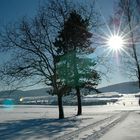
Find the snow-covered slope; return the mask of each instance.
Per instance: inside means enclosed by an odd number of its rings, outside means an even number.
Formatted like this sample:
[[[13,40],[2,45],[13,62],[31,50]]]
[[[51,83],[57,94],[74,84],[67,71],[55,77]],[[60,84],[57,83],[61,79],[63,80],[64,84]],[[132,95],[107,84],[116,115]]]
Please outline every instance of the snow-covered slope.
[[[139,85],[138,87],[138,82],[124,82],[126,83],[121,83],[109,86],[97,89],[100,91],[103,92],[116,92],[126,94],[136,93],[140,92]]]

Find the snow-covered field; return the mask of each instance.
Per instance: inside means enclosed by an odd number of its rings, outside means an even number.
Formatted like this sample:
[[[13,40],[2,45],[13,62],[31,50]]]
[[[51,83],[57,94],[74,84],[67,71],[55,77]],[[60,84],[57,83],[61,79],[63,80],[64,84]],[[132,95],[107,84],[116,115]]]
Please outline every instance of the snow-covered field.
[[[129,112],[129,113],[128,117],[121,123],[117,125],[103,136],[100,140],[140,140],[140,110],[136,111]]]
[[[83,106],[83,116],[75,116],[77,110],[76,106],[64,106],[65,115],[65,119],[61,120],[57,119],[58,117],[58,111],[57,106],[22,105],[11,107],[10,109],[4,108],[0,105],[0,140],[33,140],[37,139],[42,140],[64,140],[73,139],[78,140],[82,139],[93,140],[95,139],[108,140],[138,140],[140,139],[140,132],[139,134],[140,126],[140,107],[136,104],[131,105],[115,104],[116,105],[94,106]]]
[[[139,96],[140,94],[139,90],[134,82],[114,85],[99,90],[104,91],[104,93],[96,94],[88,94],[82,97],[82,102],[88,103],[96,101],[99,102],[103,100],[107,100],[107,105],[103,105],[93,106],[94,105],[87,106],[83,106],[83,115],[79,116],[76,116],[77,110],[77,106],[64,106],[65,119],[59,120],[58,117],[58,110],[57,106],[49,105],[13,105],[12,98],[16,100],[22,102],[27,99],[39,100],[43,100],[45,95],[47,99],[53,99],[50,95],[46,94],[46,89],[42,89],[29,91],[18,91],[11,95],[6,94],[2,92],[1,99],[2,99],[1,103],[4,103],[5,105],[0,105],[0,140],[140,140],[140,107],[138,103]],[[66,96],[66,101],[74,100],[74,98]],[[11,98],[10,100],[4,100],[7,98]],[[10,107],[6,105],[10,104]]]

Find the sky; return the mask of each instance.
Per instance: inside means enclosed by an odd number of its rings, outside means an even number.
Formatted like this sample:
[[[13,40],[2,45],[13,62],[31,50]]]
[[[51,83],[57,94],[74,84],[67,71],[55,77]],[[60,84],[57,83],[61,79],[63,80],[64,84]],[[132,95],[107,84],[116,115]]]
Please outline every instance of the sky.
[[[18,20],[16,19],[20,19],[23,16],[28,16],[32,17],[31,16],[35,15],[36,11],[38,8],[38,6],[42,0],[0,0],[0,25],[7,24],[8,22],[12,22]],[[106,17],[112,12],[112,8],[113,2],[115,0],[96,0],[97,2],[97,7],[101,10],[101,14],[102,12]]]
[[[23,16],[30,16],[30,17],[34,15],[35,14],[37,9],[38,9],[39,1],[40,0],[0,0],[0,25],[7,24],[7,23],[16,21],[16,20],[21,18]]]
[[[0,28],[4,25],[9,24],[7,23],[12,23],[16,21],[24,16],[31,17],[35,15],[37,11],[38,7],[40,3],[40,0],[0,0]],[[104,86],[118,83],[128,81],[130,80],[125,76],[121,72],[116,63],[114,60],[112,60],[114,64],[114,72],[113,72],[109,75],[112,76],[108,79],[110,80],[103,79],[102,83],[99,85],[100,87]],[[102,17],[102,19],[106,20],[106,23],[109,17],[113,12],[113,6],[114,0],[97,0],[97,9],[99,9],[99,11]],[[0,61],[4,61],[2,59],[2,57]]]

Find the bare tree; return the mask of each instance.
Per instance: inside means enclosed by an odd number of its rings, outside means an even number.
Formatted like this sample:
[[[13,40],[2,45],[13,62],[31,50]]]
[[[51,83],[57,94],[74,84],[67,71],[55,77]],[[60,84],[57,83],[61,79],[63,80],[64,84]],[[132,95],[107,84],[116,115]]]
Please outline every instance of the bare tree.
[[[138,79],[139,83],[139,88],[140,86],[140,61],[139,56],[140,54],[138,53],[139,51],[139,39],[138,39],[140,35],[139,28],[140,19],[139,14],[139,5],[137,0],[119,0],[117,7],[115,12],[116,12],[115,16],[117,17],[120,22],[120,29],[122,29],[121,35],[122,34],[125,40],[126,45],[127,47],[125,51],[126,51],[125,56],[126,59],[124,59],[127,64],[125,67],[127,68],[126,72],[130,77],[134,77]]]
[[[53,94],[57,95],[58,99],[59,115],[59,119],[64,118],[64,116],[62,104],[62,98],[63,94],[67,91],[67,87],[65,85],[61,85],[61,81],[59,79],[57,75],[56,64],[56,56],[57,54],[53,45],[53,39],[51,36],[51,31],[52,29],[47,19],[46,14],[43,13],[45,12],[40,12],[36,17],[30,20],[26,18],[25,18],[20,22],[16,24],[10,26],[5,29],[5,31],[1,32],[1,36],[0,45],[1,52],[10,52],[8,53],[12,55],[11,56],[10,60],[5,63],[1,68],[1,72],[3,80],[9,81],[16,84],[18,80],[18,82],[23,83],[23,81],[27,84],[30,80],[30,85],[33,85],[39,83],[43,83],[48,86],[52,86],[53,88]],[[29,80],[28,82],[26,81]]]
[[[54,44],[55,39],[59,32],[62,28],[70,13],[74,9],[79,9],[84,14],[89,16],[89,18],[92,18],[96,15],[92,14],[93,7],[91,7],[91,10],[86,10],[84,6],[77,5],[77,4],[67,0],[49,0],[47,3],[40,7],[37,15],[33,19],[29,19],[25,17],[20,21],[14,24],[7,26],[0,34],[0,53],[6,53],[10,56],[8,60],[2,65],[0,69],[1,73],[1,77],[3,81],[8,81],[8,84],[13,84],[13,87],[24,85],[30,86],[41,83],[47,86],[51,86],[53,90],[52,89],[52,94],[57,95],[58,99],[59,119],[64,118],[63,106],[62,101],[62,96],[69,90],[68,86],[63,84],[58,76],[57,70],[58,54],[56,48]],[[97,20],[95,17],[91,25],[96,24]]]

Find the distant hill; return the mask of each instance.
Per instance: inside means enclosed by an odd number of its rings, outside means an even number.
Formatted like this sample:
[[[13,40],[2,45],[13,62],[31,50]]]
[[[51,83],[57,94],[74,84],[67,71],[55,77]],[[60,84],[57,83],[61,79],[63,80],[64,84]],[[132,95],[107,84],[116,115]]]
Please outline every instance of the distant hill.
[[[12,92],[8,91],[1,91],[0,94],[0,98],[11,98],[18,99],[22,97],[31,97],[35,96],[33,97],[40,96],[51,96],[48,91],[50,90],[46,88],[40,88],[42,89],[37,89],[24,91],[20,90],[16,90]],[[126,94],[132,93],[136,93],[140,92],[140,89],[138,87],[138,82],[124,82],[126,83],[121,83],[113,85],[112,85],[105,87],[99,88],[98,90],[102,92],[116,92]],[[90,93],[89,92],[89,91],[84,90],[84,92]],[[92,94],[96,94],[94,93],[95,91],[92,93],[92,90],[91,93]]]
[[[113,85],[112,85],[105,87],[99,88],[98,90],[102,92],[117,92],[125,94],[137,93],[140,92],[140,90],[138,86],[138,82],[123,82],[125,83],[121,83]]]
[[[135,94],[139,92],[140,94],[140,90],[138,87],[138,82],[124,82],[126,83],[121,83],[105,87],[97,89],[103,93],[95,93],[95,91],[93,90],[89,92],[89,90],[83,89],[83,91],[84,95],[82,98],[82,104],[85,105],[97,105],[106,104],[109,102],[116,102],[122,95],[120,94]],[[47,104],[56,105],[57,103],[57,97],[55,96],[51,96],[49,93],[50,88],[40,88],[42,89],[37,89],[24,91],[20,90],[15,90],[14,92],[6,91],[1,91],[0,94],[0,104],[2,104],[5,99],[13,99],[16,105],[17,104]],[[76,105],[77,103],[77,99],[74,95],[76,94],[71,94],[71,95],[63,97],[63,104],[68,105]],[[22,102],[21,100],[22,98]]]
[[[49,96],[49,94],[47,88],[43,88],[39,89],[25,91],[20,90],[10,91],[1,91],[0,94],[0,98],[11,98],[18,99],[22,97],[26,97],[39,96]]]

